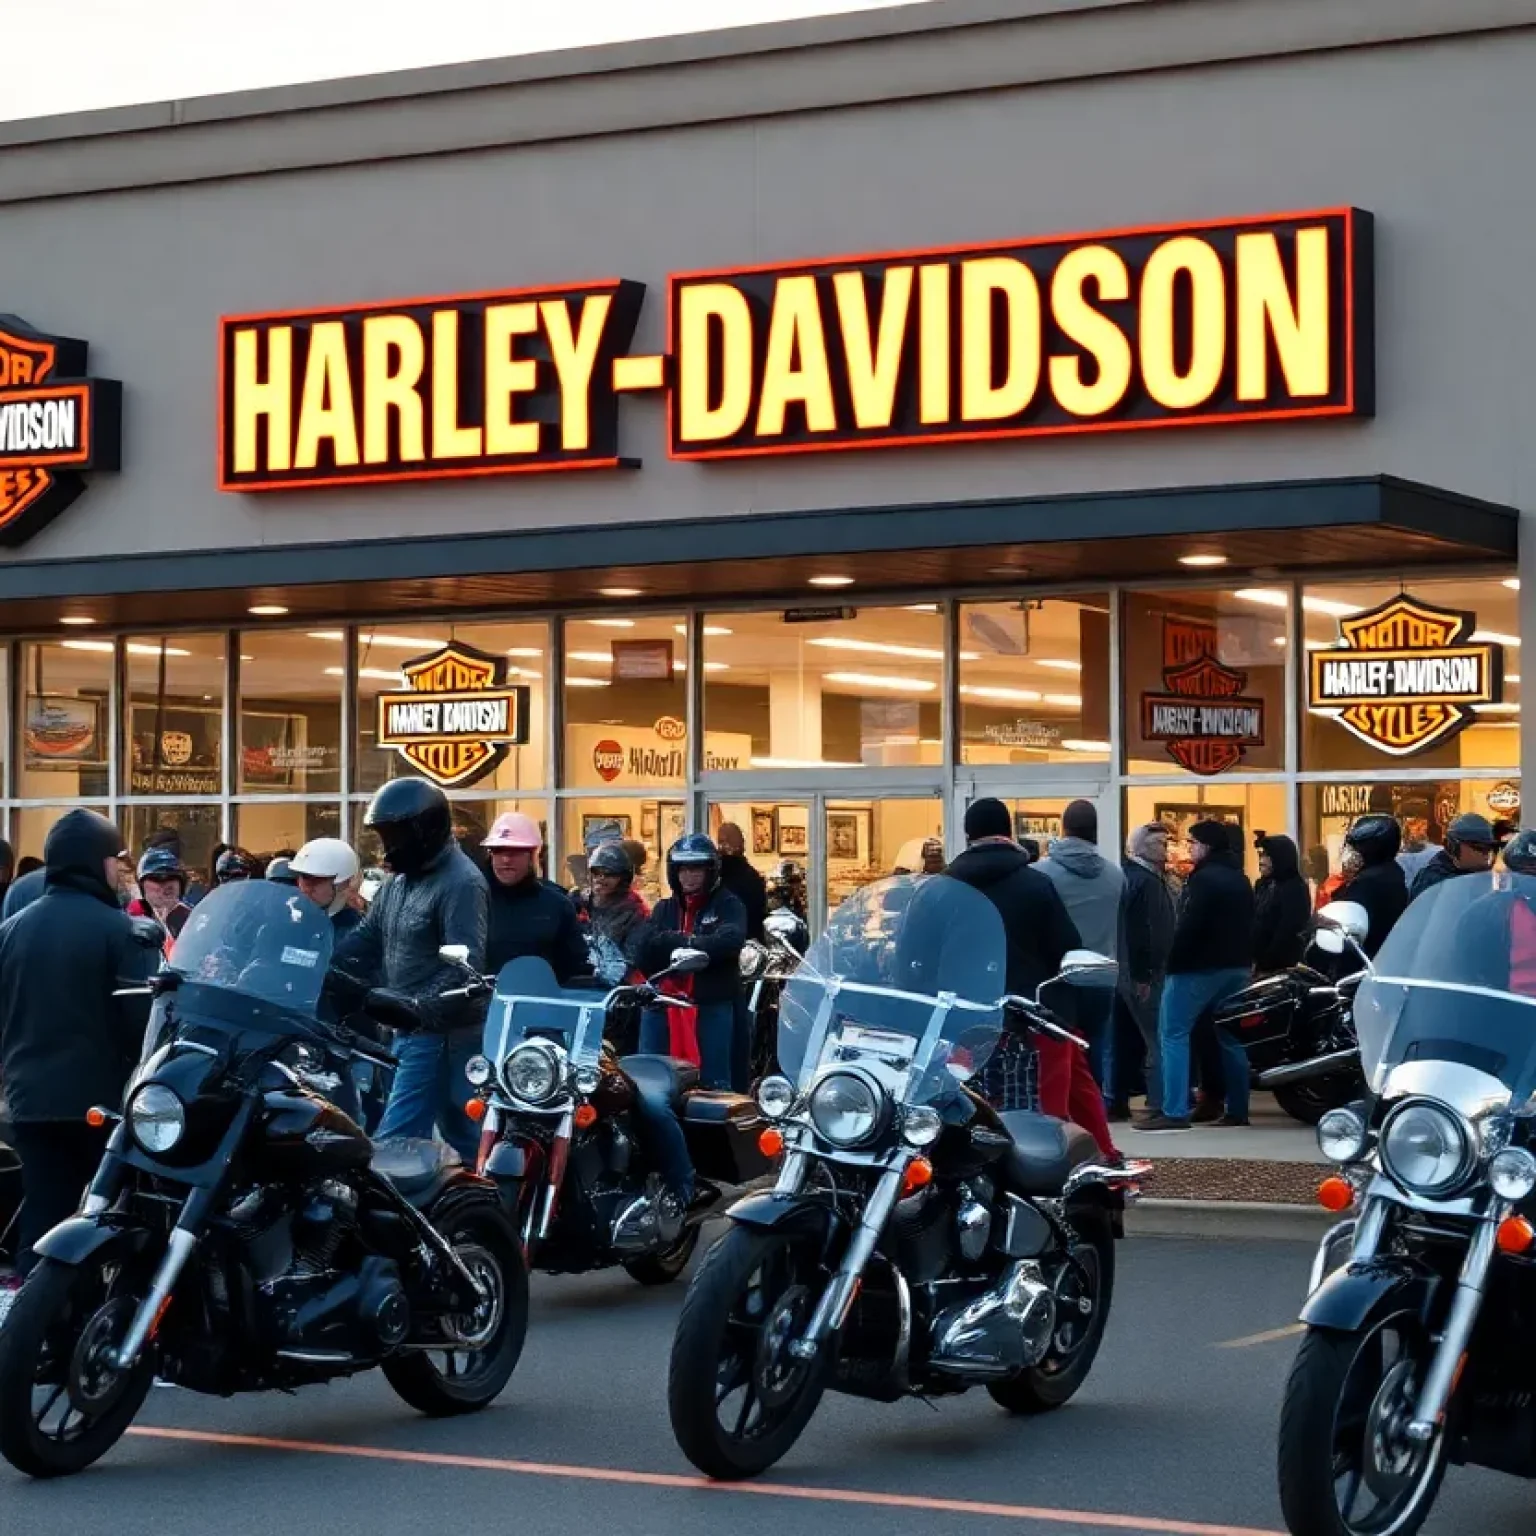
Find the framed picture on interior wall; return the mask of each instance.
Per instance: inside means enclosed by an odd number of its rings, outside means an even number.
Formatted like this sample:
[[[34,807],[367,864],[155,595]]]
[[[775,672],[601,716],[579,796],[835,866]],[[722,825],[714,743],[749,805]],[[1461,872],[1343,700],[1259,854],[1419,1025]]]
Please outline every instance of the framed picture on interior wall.
[[[1212,820],[1233,824],[1246,844],[1245,811],[1243,807],[1212,804],[1156,803],[1153,809],[1153,818],[1169,828],[1169,867],[1182,878],[1187,877],[1193,866],[1189,848],[1189,830],[1196,822]]]
[[[802,805],[785,805],[777,808],[778,853],[788,855],[806,855],[809,849],[809,809]]]
[[[1043,848],[1048,841],[1061,837],[1061,817],[1059,813],[1028,807],[1015,810],[1014,818],[1014,833],[1016,839],[1032,838],[1041,843]]]
[[[83,766],[106,767],[106,750],[101,724],[101,700],[69,695],[33,694],[28,696],[24,733],[25,767],[30,770],[51,771],[73,770]]]
[[[601,832],[605,833],[617,825],[619,839],[626,839],[631,836],[632,818],[627,814],[584,814],[582,818],[582,833],[584,847],[590,834]]]
[[[662,802],[660,806],[660,852],[663,857],[676,841],[683,836],[687,826],[686,805],[681,802]]]
[[[866,809],[827,811],[827,856],[829,860],[850,861],[863,865],[868,864],[872,813]]]
[[[773,855],[777,850],[777,839],[778,831],[776,808],[754,806],[751,811],[752,831],[752,851],[754,855]]]
[[[649,843],[654,842],[658,829],[658,802],[642,802],[640,817],[640,837],[642,841]]]

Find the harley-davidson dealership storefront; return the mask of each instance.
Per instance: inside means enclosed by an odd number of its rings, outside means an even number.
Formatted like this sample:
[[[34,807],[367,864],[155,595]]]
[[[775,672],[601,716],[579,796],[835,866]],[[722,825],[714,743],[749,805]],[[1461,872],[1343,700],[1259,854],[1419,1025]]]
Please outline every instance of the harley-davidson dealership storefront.
[[[170,826],[196,866],[222,841],[269,853],[337,832],[377,855],[360,821],[370,793],[400,773],[440,782],[471,847],[500,811],[525,810],[546,826],[551,877],[571,882],[594,835],[638,839],[654,893],[667,845],[687,828],[737,823],[759,868],[791,860],[807,869],[814,918],[865,882],[923,864],[926,839],[958,849],[965,804],[986,793],[1011,803],[1019,836],[1049,840],[1069,799],[1094,800],[1106,852],[1145,821],[1170,825],[1176,863],[1197,818],[1294,836],[1314,882],[1335,872],[1350,819],[1371,809],[1399,817],[1411,850],[1433,847],[1459,812],[1520,819],[1520,503],[1536,476],[1526,285],[1536,198],[1482,184],[1475,143],[1528,133],[1536,30],[1491,30],[1465,2],[1397,37],[1391,6],[1363,5],[1351,21],[1269,5],[956,3],[0,127],[0,617],[7,712],[0,811],[19,855],[35,855],[60,810],[85,803],[118,818],[133,845]],[[1443,110],[1416,110],[1431,80]]]

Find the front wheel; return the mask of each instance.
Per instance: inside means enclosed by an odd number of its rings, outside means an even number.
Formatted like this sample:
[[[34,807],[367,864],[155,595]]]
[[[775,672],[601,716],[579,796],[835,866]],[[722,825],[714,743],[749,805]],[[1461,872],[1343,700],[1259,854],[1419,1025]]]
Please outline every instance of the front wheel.
[[[517,1226],[499,1203],[479,1202],[450,1214],[440,1230],[482,1288],[483,1298],[474,1311],[444,1321],[453,1338],[439,1350],[413,1350],[384,1361],[382,1371],[391,1386],[406,1403],[428,1416],[443,1417],[477,1411],[492,1402],[510,1381],[523,1349],[529,1313],[529,1286]]]
[[[1446,1441],[1442,1431],[1426,1445],[1407,1440],[1405,1432],[1434,1347],[1415,1317],[1403,1313],[1354,1334],[1312,1329],[1304,1339],[1292,1368],[1285,1395],[1278,1446],[1279,1493],[1286,1524],[1293,1536],[1412,1536],[1426,1520],[1445,1469]]]
[[[692,1281],[680,1315],[670,1363],[669,1410],[676,1441],[690,1461],[707,1476],[728,1481],[756,1475],[776,1463],[792,1447],[814,1413],[824,1389],[836,1342],[828,1338],[812,1361],[795,1360],[788,1346],[802,1334],[829,1279],[820,1261],[820,1242],[801,1234],[761,1232],[739,1227],[731,1229],[710,1249]]]
[[[79,1473],[105,1455],[125,1433],[144,1401],[154,1376],[153,1350],[146,1350],[132,1370],[120,1371],[107,1358],[124,1337],[140,1299],[124,1286],[117,1266],[99,1263],[78,1267],[43,1258],[30,1275],[0,1327],[0,1453],[17,1471],[40,1479]]]

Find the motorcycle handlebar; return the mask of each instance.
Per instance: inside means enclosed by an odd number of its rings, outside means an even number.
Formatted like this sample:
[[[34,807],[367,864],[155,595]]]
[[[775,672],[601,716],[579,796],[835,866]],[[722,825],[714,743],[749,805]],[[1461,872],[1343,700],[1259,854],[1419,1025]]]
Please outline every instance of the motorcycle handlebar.
[[[1043,1006],[1029,999],[1017,996],[1007,996],[1002,1001],[1003,1009],[1024,1015],[1031,1029],[1076,1046],[1085,1051],[1090,1049],[1089,1042],[1058,1023]]]

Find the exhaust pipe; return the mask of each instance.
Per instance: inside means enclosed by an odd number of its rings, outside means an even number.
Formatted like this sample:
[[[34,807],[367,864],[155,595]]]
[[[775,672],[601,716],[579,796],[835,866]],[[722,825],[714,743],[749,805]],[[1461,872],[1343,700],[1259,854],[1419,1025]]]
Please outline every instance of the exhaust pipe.
[[[1257,1087],[1271,1089],[1334,1074],[1349,1069],[1359,1070],[1360,1058],[1358,1047],[1317,1057],[1305,1062],[1289,1064],[1269,1070],[1256,1079]]]

